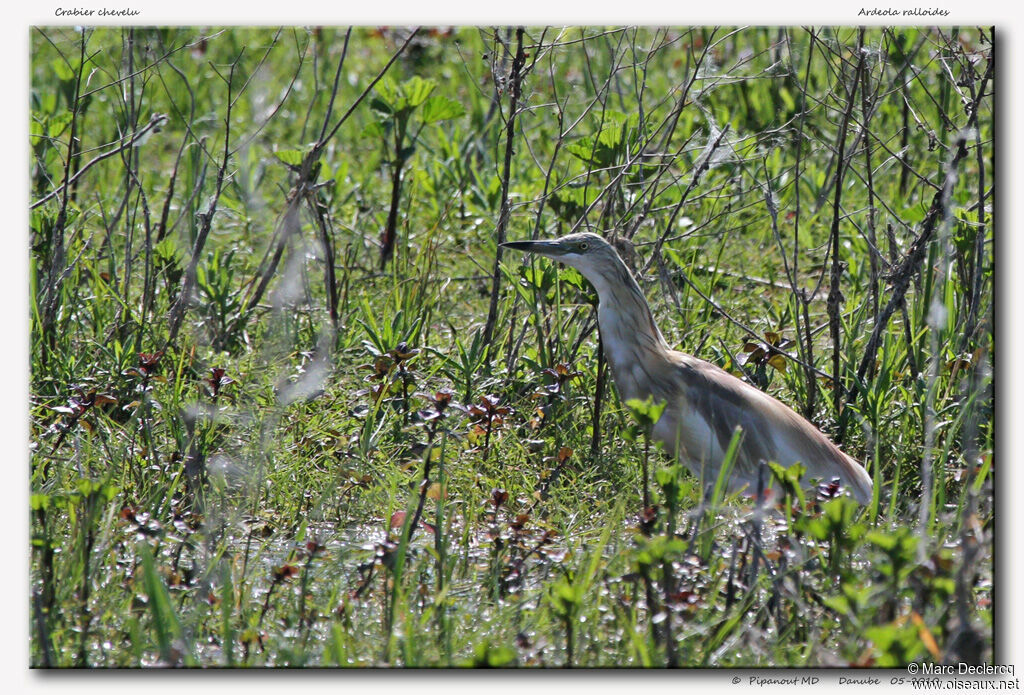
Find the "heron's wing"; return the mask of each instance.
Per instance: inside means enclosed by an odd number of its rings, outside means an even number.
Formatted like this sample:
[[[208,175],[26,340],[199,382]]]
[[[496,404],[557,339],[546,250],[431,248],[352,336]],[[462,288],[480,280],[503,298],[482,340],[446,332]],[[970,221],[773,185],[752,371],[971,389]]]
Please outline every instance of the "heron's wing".
[[[675,397],[679,405],[660,431],[664,439],[672,438],[677,456],[688,461],[695,470],[699,467],[715,476],[736,427],[742,428],[743,437],[734,467],[733,479],[753,485],[757,482],[759,461],[773,461],[787,467],[799,461],[807,468],[807,477],[828,480],[838,477],[862,503],[871,497],[872,482],[863,467],[836,447],[829,439],[806,420],[778,400],[707,362],[682,353],[672,353],[671,361],[678,390]]]

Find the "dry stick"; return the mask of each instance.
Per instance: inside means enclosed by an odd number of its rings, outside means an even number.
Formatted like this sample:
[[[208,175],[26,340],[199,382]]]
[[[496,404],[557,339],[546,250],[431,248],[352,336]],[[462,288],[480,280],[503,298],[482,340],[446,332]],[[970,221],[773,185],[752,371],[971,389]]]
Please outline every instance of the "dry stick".
[[[170,310],[168,338],[164,346],[168,346],[175,341],[187,306],[195,285],[198,262],[212,226],[213,219],[222,190],[230,157],[230,138],[231,130],[230,121],[232,101],[232,81],[235,69],[241,57],[241,51],[235,61],[231,64],[227,81],[227,97],[223,156],[217,175],[214,192],[205,213],[200,213],[201,226],[194,244],[189,264],[182,280],[182,287],[178,297]]]
[[[85,537],[82,553],[82,571],[78,597],[80,601],[80,622],[78,626],[80,633],[80,639],[76,667],[87,667],[89,634],[93,616],[89,606],[93,578],[90,574],[90,560],[94,549],[96,537],[95,527],[93,523],[94,507],[97,503],[93,493],[85,497],[83,501],[84,509],[82,513],[81,523],[86,527],[84,533]]]
[[[900,132],[900,144],[899,151],[903,154],[897,158],[901,165],[898,190],[901,196],[906,194],[911,175],[921,178],[913,169],[907,156],[910,133],[909,117],[910,113],[910,107],[905,93],[895,88],[890,93],[900,96],[902,124]],[[922,31],[921,37],[911,50],[902,54],[902,63],[892,84],[903,86],[906,73],[913,64],[913,60],[928,38]],[[899,41],[893,34],[893,29],[886,29],[885,33],[889,40],[890,46]],[[888,55],[893,55],[893,51],[888,51]]]
[[[81,168],[83,153],[81,139],[77,138],[71,141],[71,148],[69,152],[71,159],[71,166],[72,174],[70,186],[70,199],[73,204],[78,204],[78,194],[79,186],[77,175]],[[86,110],[84,107],[78,117],[80,132],[84,127],[84,121],[86,117]],[[137,117],[133,114],[130,123],[137,127]]]
[[[553,58],[549,63],[550,86],[553,94],[553,102],[557,111],[559,137],[556,140],[548,168],[545,172],[545,183],[534,218],[534,227],[531,238],[537,239],[540,232],[543,211],[549,196],[550,180],[561,146],[565,139],[581,122],[599,100],[596,96],[586,107],[580,115],[568,128],[564,128],[565,110],[569,100],[568,95],[563,103],[559,103],[559,94],[553,72]],[[512,367],[516,362],[529,325],[524,323],[517,338],[513,341],[514,329],[514,321],[510,321],[510,327],[507,342],[506,369],[511,379]],[[513,301],[512,316],[515,317],[520,299],[518,293]],[[535,51],[530,67],[530,72],[538,61],[541,51]],[[542,47],[546,28],[537,45]],[[524,263],[535,263],[533,259],[524,258]],[[489,113],[485,123],[489,120]],[[527,148],[531,147],[527,141]]]
[[[920,466],[922,491],[918,511],[918,531],[921,541],[918,548],[918,561],[923,561],[927,556],[930,537],[927,532],[934,513],[936,478],[936,440],[938,430],[936,404],[939,389],[938,382],[940,365],[943,360],[940,350],[940,331],[945,319],[939,319],[933,308],[924,319],[929,329],[929,340],[930,354],[926,380],[924,401],[921,408],[924,428]],[[934,307],[941,299],[943,293],[942,284],[949,281],[949,265],[952,255],[950,232],[953,217],[950,207],[958,176],[956,168],[950,167],[947,171],[940,211],[941,220],[935,224],[941,230],[935,241],[937,259],[929,294],[925,299],[930,307]],[[966,150],[966,133],[962,131],[956,136]]]
[[[293,234],[297,232],[300,227],[298,219],[298,209],[304,197],[299,194],[298,187],[304,185],[302,183],[290,192],[287,199],[287,207],[275,232],[276,242],[268,264],[260,277],[257,287],[246,303],[244,311],[238,318],[241,322],[259,303],[282,258],[285,247]],[[309,175],[304,164],[300,177],[300,181],[306,181],[302,174]]]
[[[248,134],[241,137],[233,150],[232,154],[246,147],[255,140],[267,125],[277,114],[284,105],[294,88],[306,59],[306,53],[308,49],[308,42],[298,57],[298,63],[293,73],[292,78],[278,102],[267,114],[265,118]],[[241,86],[235,98],[237,100],[247,88],[269,58],[271,52],[276,46],[281,30],[279,29],[267,47],[263,55],[250,72],[245,81]]]
[[[637,134],[645,134],[648,121],[648,115],[644,107],[644,95],[646,90],[647,68],[653,56],[651,49],[647,51],[647,55],[645,61],[639,61],[637,53],[637,42],[639,31],[639,27],[633,27],[629,45],[632,61],[629,67],[633,74],[633,89],[637,115]],[[655,30],[652,39],[652,45],[656,42],[659,34],[662,30]],[[640,170],[640,180],[643,181],[643,166]],[[625,106],[621,110],[626,111]],[[620,94],[620,105],[622,99]]]
[[[586,73],[590,80],[591,86],[595,94],[595,100],[601,107],[596,132],[598,134],[604,129],[608,110],[608,94],[619,67],[618,61],[610,61],[608,76],[599,89],[594,78],[589,54],[584,43],[582,51],[586,65]],[[617,176],[605,190],[608,194],[609,200],[603,208],[598,220],[599,227],[601,222],[615,206],[615,192],[621,193],[621,176]],[[585,175],[583,188],[585,201],[587,193],[590,189],[591,180],[594,173],[594,160],[599,143],[599,137],[595,136],[591,147],[590,158]],[[589,226],[588,215],[590,208],[586,209],[579,222]],[[624,32],[619,37],[620,43],[626,37]]]
[[[137,195],[135,205],[130,206],[128,201],[133,197],[133,190],[138,180],[131,176],[132,168],[133,150],[127,150],[120,155],[125,172],[124,179],[124,220],[125,224],[124,265],[122,280],[121,300],[117,306],[114,322],[119,340],[131,320],[132,306],[130,299],[134,253],[134,249],[138,200]],[[134,28],[129,27],[125,36],[122,28],[122,42],[128,45],[122,48],[122,55],[126,54],[126,68],[130,75],[125,86],[118,95],[122,102],[122,106],[127,112],[127,124],[133,127],[137,125],[135,76],[134,71]]]
[[[464,167],[467,172],[472,172],[474,181],[478,181],[475,170],[484,168],[484,152],[486,146],[483,142],[485,134],[493,117],[499,110],[501,93],[498,82],[492,79],[492,88],[488,108],[477,129],[476,137],[472,139],[464,154]],[[504,74],[507,57],[507,51],[492,50],[489,60],[489,67],[492,78],[499,73],[498,63],[501,62],[500,74]],[[491,32],[495,44],[505,47],[496,29]],[[481,43],[486,43],[486,33],[483,29],[479,29]],[[466,61],[459,48],[459,43],[455,44],[464,65]],[[483,90],[477,87],[477,91],[483,96]],[[476,167],[473,162],[474,154],[476,158]]]
[[[198,173],[194,176],[193,187],[187,198],[179,204],[179,213],[174,222],[168,226],[170,209],[181,159],[190,140],[194,140],[198,145],[201,152],[208,155],[203,139],[191,130],[190,124],[195,122],[196,99],[188,78],[178,67],[169,60],[165,64],[180,78],[189,98],[189,112],[187,116],[178,108],[162,73],[158,71],[157,75],[170,101],[170,105],[184,125],[185,131],[173,168],[157,234],[157,242],[162,241],[166,234],[175,230],[180,222],[185,219],[193,208],[193,204],[202,189],[205,178],[207,163],[203,164]]]
[[[332,236],[329,229],[330,224],[327,206],[317,198],[317,194],[312,192],[305,197],[316,222],[325,254],[325,282],[329,313],[333,327],[337,329],[339,325],[338,304],[338,292],[335,271],[335,257]]]
[[[656,49],[649,49],[645,58],[642,62],[636,59],[636,29],[630,46],[635,57],[631,66],[634,73],[635,93],[638,115],[638,133],[645,134],[648,121],[648,114],[644,108],[644,96],[647,86],[646,82],[648,71],[648,67]],[[671,124],[663,136],[663,142],[667,142],[667,138],[671,136],[682,110],[683,100],[679,98],[667,118]],[[625,236],[630,239],[653,205],[654,195],[646,200],[643,211],[633,221]],[[644,163],[641,159],[639,171],[639,181],[641,188],[645,187]],[[639,143],[639,151],[645,151],[650,145],[649,140]],[[624,220],[628,212],[634,207],[630,205],[623,210],[619,219]],[[615,236],[618,236],[619,224],[614,224]],[[689,53],[684,73],[689,71]],[[602,215],[603,220],[609,207],[606,207]],[[641,76],[639,80],[635,77],[638,70]],[[658,174],[660,176],[666,167],[662,167]],[[657,41],[657,31],[653,42]]]
[[[858,51],[859,59],[850,85],[846,95],[847,102],[838,137],[837,166],[833,206],[833,216],[831,228],[831,251],[832,259],[830,277],[830,290],[827,301],[832,349],[833,394],[835,413],[840,414],[842,404],[843,388],[840,372],[841,343],[840,338],[840,305],[842,301],[840,286],[841,273],[839,251],[839,231],[841,216],[841,196],[846,166],[845,148],[848,126],[855,103],[856,88],[862,72],[864,63],[864,54],[862,50],[863,28],[860,34]],[[836,443],[841,443],[842,429],[838,438]]]
[[[804,367],[807,383],[807,398],[804,404],[804,415],[809,421],[813,414],[817,391],[816,370],[813,366],[813,348],[812,337],[816,331],[812,329],[809,314],[809,306],[817,291],[809,295],[805,288],[798,288],[797,268],[796,263],[797,259],[798,237],[795,231],[793,265],[791,269],[783,252],[782,256],[786,273],[790,281],[790,288],[797,308],[802,308],[803,330],[800,324],[801,318],[800,313],[794,311],[794,320],[797,330],[797,347],[803,362],[795,360]],[[781,235],[778,229],[777,220],[778,211],[773,198],[766,164],[763,160],[766,180],[765,200],[771,219],[772,230],[780,250],[784,251]],[[797,216],[799,216],[799,186],[797,186]],[[760,281],[759,279],[747,277],[748,280]]]
[[[674,225],[675,220],[687,199],[691,191],[695,188],[703,173],[708,170],[715,153],[730,129],[730,125],[726,124],[707,151],[703,153],[699,165],[693,173],[687,187],[672,212],[665,226],[665,230],[656,242],[653,252],[643,272],[649,272],[650,267],[657,262],[661,263],[661,250]]]
[[[348,118],[387,72],[391,66],[405,50],[409,44],[419,31],[419,27],[415,27],[402,45],[392,56],[389,61],[342,116],[327,135],[319,140],[313,148],[315,152],[319,153],[333,137],[341,126]]]
[[[138,200],[141,204],[143,212],[143,226],[145,235],[144,248],[145,259],[143,263],[143,289],[140,314],[138,320],[138,333],[137,344],[141,347],[147,323],[146,317],[155,297],[153,270],[152,265],[153,241],[151,217],[147,197],[141,182],[138,177],[136,169],[129,167],[126,171],[138,189]],[[124,297],[127,301],[127,291]]]
[[[291,236],[299,227],[297,218],[298,208],[305,196],[311,183],[311,173],[323,150],[343,124],[383,77],[419,31],[416,26],[401,46],[330,130],[316,142],[304,158],[299,170],[298,183],[289,194],[288,205],[279,225],[275,231],[276,243],[269,265],[264,269],[256,289],[249,298],[243,311],[236,320],[236,324],[243,323],[261,300],[271,279],[276,271],[286,245]],[[344,62],[348,47],[346,42],[346,49],[339,62]]]
[[[320,204],[316,194],[311,192],[307,197],[307,202],[317,222],[325,254],[325,282],[329,308],[329,312],[333,327],[336,331],[339,325],[338,306],[338,291],[335,270],[335,256],[332,236],[330,232],[330,219],[326,205]],[[340,82],[340,77],[347,54],[352,29],[350,26],[346,33],[341,56],[339,60],[332,89],[318,140],[322,141],[326,134]]]
[[[84,67],[86,32],[82,30],[80,42],[80,60],[76,78],[74,99],[71,105],[71,119],[68,146],[68,154],[64,168],[64,182],[58,190],[61,192],[61,205],[51,233],[51,262],[47,277],[47,284],[42,295],[45,299],[43,310],[42,334],[45,338],[41,343],[41,364],[45,371],[49,351],[56,348],[56,332],[51,330],[56,318],[56,311],[65,261],[65,247],[64,230],[67,219],[68,197],[75,140],[78,136],[79,98]]]
[[[509,206],[508,193],[515,132],[515,124],[519,99],[521,92],[522,69],[525,61],[523,45],[523,27],[516,27],[517,44],[516,53],[513,61],[509,81],[511,86],[509,115],[506,125],[506,143],[502,181],[500,210],[496,233],[497,241],[496,254],[493,269],[491,294],[488,314],[485,326],[483,341],[484,345],[490,345],[497,316],[498,298],[500,287],[500,265],[503,253],[502,244],[505,240],[509,214]]]
[[[436,434],[435,428],[428,431],[428,439],[424,457],[424,465],[423,476],[419,488],[419,497],[417,502],[417,506],[412,519],[408,527],[406,540],[407,544],[412,538],[420,522],[426,499],[432,484],[430,476],[433,460],[432,452],[434,448],[433,444]],[[438,532],[435,528],[435,541],[438,537]],[[434,421],[435,425],[440,421],[436,420]],[[442,441],[442,451],[444,445]]]
[[[80,95],[84,98],[103,90],[120,84],[125,81],[150,70],[155,66],[166,61],[170,56],[181,51],[198,45],[204,41],[208,41],[217,38],[227,30],[220,30],[213,34],[207,36],[203,36],[189,43],[185,43],[175,48],[171,48],[158,58],[129,74],[120,77],[90,90]]]
[[[601,432],[600,421],[605,384],[607,380],[603,347],[603,343],[600,332],[598,330],[598,352],[597,375],[594,402],[593,406],[591,452],[591,459],[596,460],[600,448]]]
[[[564,121],[564,108],[558,101],[558,95],[553,74],[551,74],[551,86],[554,93],[554,102],[557,112],[559,137],[555,141],[552,155],[545,176],[544,186],[538,204],[534,219],[534,227],[532,232],[531,239],[535,240],[539,238],[542,221],[542,214],[546,204],[550,188],[551,178],[565,135],[563,131]],[[512,368],[518,359],[518,355],[529,323],[524,323],[518,339],[513,342],[515,320],[520,300],[517,292],[513,303],[509,334],[505,351],[507,355],[506,370],[510,379],[513,372]],[[533,258],[528,260],[533,263]],[[524,257],[524,263],[528,261]]]
[[[915,57],[927,40],[927,36],[923,32],[921,37],[912,49],[902,55],[902,63],[893,82],[894,87],[890,93],[900,97],[902,123],[900,131],[900,155],[895,158],[901,163],[898,189],[901,196],[906,194],[911,175],[924,183],[930,183],[914,170],[909,161],[910,113],[910,105],[905,93],[895,85],[903,86],[906,73],[911,68]],[[886,29],[885,33],[889,39],[890,45],[898,42],[891,29]],[[886,148],[891,157],[895,155]],[[890,50],[889,55],[894,55]],[[914,79],[918,79],[916,73]]]
[[[801,94],[804,98],[801,108],[799,125],[797,131],[796,158],[794,175],[795,187],[795,199],[792,270],[794,281],[794,298],[802,308],[803,324],[801,329],[800,313],[794,311],[794,321],[797,332],[798,349],[806,363],[810,365],[814,364],[814,353],[809,314],[809,306],[811,298],[804,287],[797,294],[796,280],[799,276],[799,236],[801,213],[800,185],[804,127],[806,122],[807,110],[806,99],[813,54],[814,35],[812,28],[803,84]],[[816,377],[812,368],[805,366],[804,371],[807,393],[803,409],[805,418],[811,419],[816,405],[818,387]]]
[[[705,45],[691,70],[689,64],[691,53],[687,52],[687,64],[686,69],[690,72],[690,77],[675,103],[671,112],[658,128],[659,131],[667,124],[657,148],[657,152],[664,152],[668,146],[674,134],[691,89],[695,82],[710,48],[710,39]],[[648,216],[657,196],[651,194],[646,200],[644,208],[632,222],[626,235],[630,240],[634,236],[639,227]],[[681,148],[667,160],[665,155],[661,156],[661,166],[651,185],[652,191],[657,182],[683,150]],[[714,30],[709,38],[713,40]],[[683,147],[690,142],[688,138]]]
[[[554,104],[557,112],[559,137],[555,140],[554,149],[548,167],[545,172],[545,181],[535,215],[534,229],[531,238],[536,240],[539,236],[543,213],[550,188],[550,181],[559,152],[566,134],[563,130],[565,113],[563,105],[559,103],[559,96],[553,73],[553,60],[548,60]],[[511,379],[513,365],[515,364],[529,324],[524,323],[517,339],[514,339],[515,318],[519,309],[520,297],[516,294],[513,301],[505,352],[506,356],[506,371]],[[529,70],[532,71],[542,56],[547,54],[543,42],[549,28],[544,28],[536,45]],[[484,132],[497,102],[497,90],[479,131]],[[466,174],[473,170],[467,167],[458,188],[460,195],[464,189]],[[467,148],[465,159],[467,163],[471,160],[472,148]],[[524,139],[527,149],[531,147],[529,141]],[[524,258],[524,264],[529,259]]]
[[[907,355],[906,359],[912,380],[916,382],[919,374],[914,351],[915,343],[905,297],[900,303],[900,307],[903,324]],[[892,224],[887,222],[886,229],[889,245],[889,266],[895,268],[897,264],[898,247]]]
[[[873,316],[877,319],[880,307],[879,286],[879,253],[877,245],[876,223],[877,211],[875,205],[875,194],[873,182],[872,151],[870,138],[865,137],[863,141],[863,147],[865,162],[865,173],[867,178],[868,210],[867,228],[869,245],[870,277],[870,285],[872,309]],[[868,124],[873,110],[869,96],[869,77],[866,69],[861,76],[862,129],[869,131]],[[863,27],[860,33],[863,37]]]
[[[657,148],[659,152],[664,151],[676,129],[678,122],[686,103],[686,99],[707,54],[708,49],[705,47],[692,69],[691,77],[674,105],[673,109],[659,127],[659,131],[666,125],[668,125]],[[662,176],[669,170],[669,166],[681,153],[690,140],[689,137],[673,155],[661,155],[661,159],[659,171],[651,182],[648,190],[652,192],[646,199],[643,209],[631,222],[630,226],[625,235],[630,241],[642,223],[649,215],[657,196],[653,192]],[[635,206],[631,206],[623,212],[623,216],[629,213]],[[651,137],[657,135],[656,131]]]
[[[918,273],[929,245],[957,178],[957,168],[967,154],[966,140],[967,134],[961,130],[955,142],[956,151],[946,170],[946,175],[942,188],[934,194],[931,205],[922,222],[920,235],[913,242],[902,263],[893,275],[893,284],[889,301],[876,322],[857,371],[856,379],[851,386],[846,402],[848,406],[854,404],[868,369],[874,362],[884,332],[893,313],[902,303],[913,276]],[[976,122],[977,113],[988,82],[994,72],[994,61],[990,61],[979,90],[969,110],[968,123]],[[847,422],[846,418],[840,418],[840,439]]]
[[[339,87],[342,70],[347,54],[352,28],[349,27],[346,33],[341,56],[339,60],[333,85],[326,112],[318,140],[324,142],[326,135],[328,126]]]
[[[909,186],[910,176],[912,169],[907,154],[909,150],[909,140],[910,134],[909,113],[910,107],[905,95],[903,95],[902,122],[901,132],[900,151],[903,155],[899,159],[902,165],[899,180],[899,194],[906,195]]]
[[[709,296],[691,280],[689,275],[680,267],[677,272],[679,277],[683,279],[691,289],[699,295],[703,300],[709,304],[724,318],[757,340],[759,335],[757,331],[734,317],[716,301]],[[818,376],[833,380],[833,376],[816,367],[812,362],[806,361],[797,355],[774,346],[773,351],[793,362],[810,370]]]
[[[97,156],[81,167],[75,175],[69,177],[59,186],[47,195],[32,203],[29,209],[33,210],[59,195],[63,194],[79,180],[91,167],[108,158],[116,155],[132,147],[150,132],[159,132],[159,128],[169,119],[166,115],[157,113],[152,115],[150,121],[140,129],[135,131],[126,139],[122,138],[121,144],[115,148]]]
[[[35,622],[35,639],[42,653],[41,655],[42,661],[38,664],[33,663],[32,666],[39,666],[46,669],[53,668],[52,638],[47,625],[47,619],[48,613],[37,590],[32,591],[32,612]]]
[[[134,148],[122,152],[120,157],[125,170],[125,193],[126,199],[134,186],[138,191],[135,197],[136,202],[126,220],[129,227],[126,247],[125,281],[123,299],[118,310],[118,317],[129,305],[129,285],[131,264],[134,259],[131,247],[133,231],[137,226],[138,207],[141,203],[144,234],[143,249],[143,270],[141,306],[137,319],[137,345],[141,347],[146,328],[148,309],[154,295],[152,259],[153,247],[152,221],[147,196],[138,175],[139,167],[139,150]],[[128,122],[134,128],[138,128],[135,76],[128,79]],[[134,54],[135,36],[134,29],[130,29],[127,36],[128,69],[131,73],[134,69]],[[142,89],[145,90],[146,84],[144,79]]]
[[[603,200],[605,195],[616,186],[632,165],[637,161],[643,159],[644,149],[639,147],[637,152],[621,167],[615,177],[603,188],[586,208],[576,223],[571,227],[570,232],[576,232],[584,222],[591,211]],[[663,145],[667,143],[675,128],[689,90],[696,78],[696,73],[708,50],[706,47],[694,69],[690,81],[678,99],[674,110],[648,139],[648,143],[667,125],[670,125],[664,136]],[[635,222],[625,236],[631,239],[643,218],[648,214],[656,197],[653,193],[648,196],[646,192],[654,190],[661,177],[668,169],[667,162],[662,167],[647,189],[630,208],[623,212],[623,218],[642,200],[647,201],[640,219]],[[572,130],[597,102],[595,99],[562,136]],[[685,143],[669,158],[673,160],[680,155],[687,143]]]
[[[884,91],[885,96],[894,95],[901,96],[904,107],[902,133],[903,137],[900,147],[895,150],[891,149],[886,141],[860,124],[852,149],[856,149],[861,137],[873,137],[888,156],[899,162],[902,166],[901,183],[901,193],[905,193],[906,183],[905,178],[912,175],[920,185],[937,187],[910,166],[907,154],[909,126],[908,121],[910,109],[903,90],[906,85],[904,78],[905,74],[912,64],[913,58],[921,48],[926,38],[924,36],[906,55],[903,65],[884,90],[880,81],[875,92],[876,103]],[[815,211],[823,205],[833,182],[829,179],[821,188],[821,195],[815,206]],[[805,93],[805,97],[810,99],[816,106],[825,106],[823,101]],[[812,42],[821,40],[812,34]],[[913,79],[918,79],[919,70]],[[853,121],[858,123],[855,113]],[[898,217],[893,211],[888,212]],[[855,169],[852,173],[859,173]],[[881,52],[885,54],[885,48]]]
[[[983,259],[986,229],[985,218],[985,175],[984,156],[980,131],[977,126],[977,113],[976,110],[969,124],[975,131],[975,141],[978,175],[977,229],[973,256],[971,260],[972,290],[968,296],[970,309],[964,333],[964,340],[962,349],[966,350],[977,325],[984,273]],[[995,42],[992,40],[989,64],[995,64]],[[973,80],[968,83],[972,99],[978,99],[979,95],[975,91]],[[994,131],[996,115],[994,110],[992,115]],[[993,150],[993,167],[997,151]]]
[[[175,190],[179,166],[188,141],[188,134],[182,139],[169,180],[167,193],[161,211],[161,215],[157,226],[156,243],[160,243],[164,238],[168,230],[167,222],[168,223],[171,204]]]
[[[763,189],[763,198],[767,209],[769,213],[770,223],[774,238],[779,248],[786,277],[789,282],[789,286],[773,283],[764,279],[745,275],[741,276],[750,281],[792,291],[795,297],[797,292],[797,280],[795,269],[791,267],[787,258],[778,226],[778,209],[771,183],[771,176],[767,168],[767,154],[762,157],[761,163],[765,182]],[[731,275],[726,271],[721,271],[725,275]],[[741,168],[745,170],[745,166],[741,164]],[[714,272],[719,272],[716,267]]]
[[[845,173],[844,165],[841,161],[829,175],[831,177],[820,187],[814,210],[816,212],[825,206],[828,201],[830,191],[834,189],[835,179],[841,172]],[[861,139],[866,136],[867,130],[863,127],[859,127],[849,147],[851,152],[856,151]],[[837,150],[829,148],[831,157],[825,169],[831,171],[832,163],[839,159]],[[819,106],[826,108],[825,97],[819,100],[807,95]],[[858,65],[863,65],[865,57],[862,50]],[[854,85],[852,96],[856,94],[856,85]],[[857,121],[851,113],[851,120]],[[825,54],[823,48],[822,50],[823,57]],[[827,142],[822,144],[827,147]]]
[[[716,30],[713,30],[708,42],[698,56],[691,69],[689,65],[691,51],[686,52],[686,69],[690,77],[672,108],[672,112],[664,122],[669,125],[657,146],[658,153],[664,153],[676,132],[676,128],[679,124],[679,119],[683,114],[683,108],[686,104],[686,99],[696,81],[708,53],[711,49]],[[661,162],[667,168],[671,161],[666,163],[664,155]],[[649,202],[644,212],[645,217],[650,208]],[[663,126],[658,126],[659,131]]]
[[[618,172],[597,194],[595,198],[586,208],[577,221],[570,229],[570,233],[575,232],[582,226],[590,213],[598,204],[602,202],[607,194],[616,187],[622,178],[634,163],[644,158],[646,150],[642,147],[622,165],[618,167]],[[669,170],[666,164],[661,166],[659,172],[641,194],[637,196],[637,200],[628,207],[620,216],[620,220],[624,219],[643,199],[646,203],[641,216],[645,217],[652,207],[653,201],[657,196],[654,191],[663,174]],[[562,138],[573,130],[578,123],[587,115],[598,100],[595,98],[577,120],[565,131],[561,133]],[[628,239],[632,237],[642,220],[634,217],[634,223],[624,236]],[[680,146],[673,155],[662,155],[663,159],[675,160],[685,148],[688,142]],[[651,136],[646,142],[650,142],[672,118],[671,114]],[[682,104],[682,96],[679,103]]]
[[[402,172],[404,165],[404,160],[402,156],[402,146],[405,135],[405,126],[393,128],[395,150],[394,157],[391,163],[392,170],[390,204],[380,251],[379,269],[384,272],[388,262],[393,256],[397,233],[398,215],[401,192]]]

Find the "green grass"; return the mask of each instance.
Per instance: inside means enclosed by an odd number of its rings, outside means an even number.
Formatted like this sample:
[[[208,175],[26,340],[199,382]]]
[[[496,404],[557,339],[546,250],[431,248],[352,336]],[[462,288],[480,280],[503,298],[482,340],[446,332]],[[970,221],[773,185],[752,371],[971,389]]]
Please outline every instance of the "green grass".
[[[993,107],[989,29],[526,28],[518,71],[516,29],[403,30],[134,28],[39,27],[31,34],[31,652],[31,666],[893,666],[921,660],[991,661],[993,652]],[[801,487],[794,471],[772,470],[788,496],[768,514],[719,485],[706,499],[697,480],[650,445],[607,379],[596,411],[599,362],[593,291],[577,273],[536,259],[496,258],[498,240],[556,236],[578,226],[618,235],[670,344],[731,370],[804,414],[868,467],[876,485],[867,507]],[[645,465],[652,507],[642,504]],[[130,133],[160,125],[133,145]]]

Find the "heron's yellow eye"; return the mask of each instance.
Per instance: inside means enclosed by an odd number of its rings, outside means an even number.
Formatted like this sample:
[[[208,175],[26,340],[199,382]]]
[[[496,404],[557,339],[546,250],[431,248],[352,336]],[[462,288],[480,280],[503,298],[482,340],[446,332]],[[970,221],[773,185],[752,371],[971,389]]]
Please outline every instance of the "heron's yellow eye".
[[[588,246],[587,242],[580,242],[578,245],[578,250],[583,251],[587,250]]]

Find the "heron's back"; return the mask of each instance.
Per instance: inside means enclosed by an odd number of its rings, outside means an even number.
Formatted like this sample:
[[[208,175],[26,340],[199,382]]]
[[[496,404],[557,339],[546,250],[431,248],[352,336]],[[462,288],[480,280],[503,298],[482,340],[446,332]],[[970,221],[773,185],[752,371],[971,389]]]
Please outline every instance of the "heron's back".
[[[745,486],[753,493],[757,485],[759,463],[771,461],[787,467],[799,462],[806,466],[805,478],[816,478],[827,481],[837,477],[861,504],[870,501],[873,487],[870,477],[861,465],[842,451],[810,423],[778,400],[709,363],[683,353],[671,351],[665,355],[664,364],[653,369],[662,373],[655,377],[658,382],[672,385],[672,393],[661,393],[660,398],[676,406],[667,408],[652,434],[696,474],[709,482],[716,478],[735,429],[741,427],[743,434],[731,477],[733,490]]]

